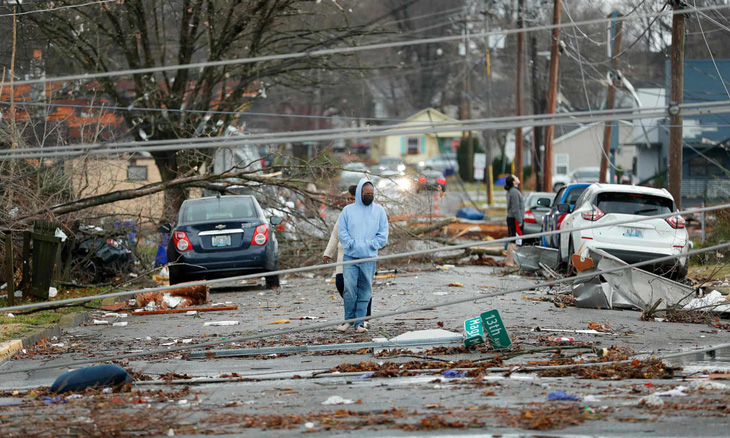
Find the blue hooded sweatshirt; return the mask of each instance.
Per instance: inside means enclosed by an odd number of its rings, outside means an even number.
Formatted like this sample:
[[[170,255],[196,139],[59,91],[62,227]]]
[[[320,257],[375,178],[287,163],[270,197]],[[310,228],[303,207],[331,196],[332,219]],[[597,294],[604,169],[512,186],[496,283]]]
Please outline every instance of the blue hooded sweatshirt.
[[[378,250],[386,245],[388,238],[388,223],[387,216],[383,208],[374,202],[367,206],[362,202],[362,189],[365,184],[373,184],[368,179],[361,179],[358,184],[355,197],[355,203],[347,206],[343,209],[338,221],[338,234],[339,240],[343,247],[345,256],[357,259],[374,257],[378,256]]]

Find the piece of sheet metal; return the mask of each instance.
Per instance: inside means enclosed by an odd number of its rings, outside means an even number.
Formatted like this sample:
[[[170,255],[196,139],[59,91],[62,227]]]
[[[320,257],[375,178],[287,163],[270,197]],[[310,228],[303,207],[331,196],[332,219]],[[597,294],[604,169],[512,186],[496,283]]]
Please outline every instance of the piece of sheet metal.
[[[517,246],[513,253],[514,261],[521,270],[532,271],[541,270],[540,263],[554,269],[558,267],[558,250],[553,248],[549,248],[538,246]]]
[[[660,299],[664,299],[657,309],[661,309],[688,302],[692,297],[694,290],[693,288],[652,273],[636,268],[632,268],[600,274],[611,287],[606,296],[610,308],[636,308],[644,310],[654,305]],[[602,271],[614,269],[628,265],[627,263],[601,250],[591,249],[591,256],[596,262],[596,271]]]

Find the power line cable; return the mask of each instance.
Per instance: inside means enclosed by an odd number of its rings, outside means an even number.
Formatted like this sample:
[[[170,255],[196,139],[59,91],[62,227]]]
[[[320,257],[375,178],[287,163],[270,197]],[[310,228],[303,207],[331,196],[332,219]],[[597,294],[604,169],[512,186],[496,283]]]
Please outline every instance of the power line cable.
[[[75,9],[88,6],[99,5],[109,3],[114,3],[119,0],[99,0],[97,1],[89,2],[81,4],[60,6],[54,6],[50,8],[44,9],[40,9],[28,11],[18,12],[14,14],[6,14],[0,15],[0,17],[6,17],[21,16],[39,13],[53,12],[55,11],[71,9]],[[16,0],[17,4],[12,6],[22,6],[22,0]],[[11,4],[6,5],[11,6]],[[49,4],[53,4],[52,2]]]
[[[175,65],[119,70],[44,78],[15,81],[15,85],[37,84],[58,81],[66,81],[85,80],[130,75],[142,75],[166,71],[174,71],[184,69],[197,69],[207,67],[216,67],[282,60],[299,59],[348,53],[353,53],[395,47],[400,47],[440,42],[455,41],[463,39],[464,35],[455,35],[406,41],[327,49],[321,49],[296,53],[289,53],[246,58],[242,58]],[[576,25],[584,25],[627,21],[631,19],[655,17],[664,13],[663,12],[635,15],[630,17],[624,16],[588,20],[572,23],[547,24],[530,28],[520,28],[468,34],[468,38],[475,38],[480,39],[491,36],[505,36],[520,33],[536,32],[569,27]],[[666,13],[670,15],[680,13],[684,14],[729,9],[730,5],[716,5],[697,8],[690,8],[679,10],[671,10]],[[3,81],[0,85],[7,83]]]
[[[667,116],[663,107],[661,111],[648,112],[643,109],[639,111],[631,108],[624,110],[614,110],[606,115],[594,116],[569,117],[549,115],[544,118],[528,116],[534,120],[517,120],[509,122],[498,119],[493,122],[480,121],[471,123],[442,122],[448,125],[438,128],[418,128],[398,127],[358,128],[314,131],[306,136],[303,131],[228,137],[216,137],[104,144],[63,146],[44,148],[27,148],[24,150],[35,149],[43,152],[24,153],[22,149],[0,151],[0,159],[57,158],[112,153],[117,154],[144,151],[165,151],[250,145],[359,138],[366,137],[385,137],[395,135],[417,135],[469,130],[501,130],[539,126],[583,124],[627,119],[658,118]],[[708,108],[708,104],[684,104],[680,107],[687,116],[693,115],[730,112],[730,102],[716,104],[713,108]]]

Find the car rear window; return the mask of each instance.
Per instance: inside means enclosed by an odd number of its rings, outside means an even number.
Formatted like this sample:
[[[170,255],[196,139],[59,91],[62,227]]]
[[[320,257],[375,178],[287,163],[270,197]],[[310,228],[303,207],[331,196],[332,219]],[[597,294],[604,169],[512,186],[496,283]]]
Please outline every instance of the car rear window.
[[[605,213],[612,213],[627,214],[647,216],[663,214],[672,212],[674,208],[673,201],[668,198],[650,195],[631,193],[601,193],[597,195],[596,206]]]
[[[578,171],[576,175],[577,178],[589,179],[590,178],[598,179],[599,175],[599,171],[587,170],[585,171]]]
[[[567,195],[565,202],[571,205],[575,205],[575,204],[578,199],[586,189],[588,187],[576,187],[570,189],[568,194]]]
[[[244,198],[222,197],[208,200],[193,202],[186,204],[183,209],[180,216],[180,225],[200,222],[221,220],[244,219],[248,219],[257,217],[255,206],[251,198]]]

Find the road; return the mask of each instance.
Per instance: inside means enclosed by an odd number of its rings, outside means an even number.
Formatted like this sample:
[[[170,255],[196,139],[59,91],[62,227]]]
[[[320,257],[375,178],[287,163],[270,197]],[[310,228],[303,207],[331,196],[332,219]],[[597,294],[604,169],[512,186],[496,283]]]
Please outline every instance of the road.
[[[72,435],[167,435],[224,434],[254,436],[297,436],[304,431],[319,436],[520,436],[533,433],[566,436],[623,436],[645,434],[665,436],[726,436],[728,426],[727,387],[715,380],[712,384],[720,389],[707,389],[707,380],[686,378],[699,371],[726,370],[730,364],[722,352],[713,362],[695,358],[673,364],[685,370],[635,375],[643,365],[637,362],[614,370],[623,380],[607,379],[613,368],[603,367],[603,379],[584,379],[571,372],[555,378],[536,373],[475,371],[462,378],[445,378],[443,371],[480,359],[504,367],[544,360],[572,361],[581,351],[589,361],[602,349],[662,353],[727,342],[727,331],[705,325],[642,321],[638,312],[582,309],[556,306],[545,292],[526,292],[485,299],[487,293],[534,284],[539,280],[501,272],[500,267],[458,266],[442,271],[430,266],[413,265],[395,277],[375,281],[373,314],[419,306],[435,306],[428,310],[373,320],[368,334],[340,333],[329,328],[241,343],[235,337],[256,334],[264,336],[276,330],[342,320],[342,301],[327,277],[288,277],[280,290],[268,290],[257,284],[235,284],[213,290],[212,301],[238,305],[238,310],[202,313],[197,317],[181,314],[126,317],[128,326],[88,325],[68,330],[63,336],[1,365],[0,371],[18,370],[0,378],[1,436],[52,435],[63,429]],[[65,363],[70,360],[96,359],[124,353],[137,353],[214,340],[232,340],[219,348],[244,348],[291,345],[363,342],[382,337],[389,338],[409,331],[441,328],[461,334],[464,320],[498,308],[518,351],[552,346],[552,350],[521,355],[499,362],[484,344],[473,349],[438,349],[413,353],[404,350],[378,356],[369,350],[268,355],[240,358],[187,360],[177,352],[119,362],[138,377],[132,391],[113,394],[90,392],[61,404],[44,405],[37,388],[49,385],[63,370],[33,370],[42,365]],[[685,385],[685,396],[661,398],[664,407],[640,406],[641,397]],[[160,374],[176,382],[194,377],[234,379],[218,383],[161,385]],[[363,361],[380,370],[373,378],[355,378],[365,372],[338,376],[333,370],[358,371]],[[607,333],[593,334],[553,333],[547,329],[585,330],[591,322],[601,324]],[[547,401],[547,395],[559,390],[575,396],[581,401]],[[237,320],[241,325],[217,327],[203,326],[207,321]],[[333,395],[350,401],[354,404],[322,405]],[[439,306],[445,301],[474,297],[461,305]],[[558,336],[574,337],[573,342],[555,343]],[[425,367],[434,371],[414,372],[413,367]],[[303,316],[318,317],[314,320],[296,320]],[[555,346],[568,346],[559,353]],[[270,324],[285,319],[287,324]]]

